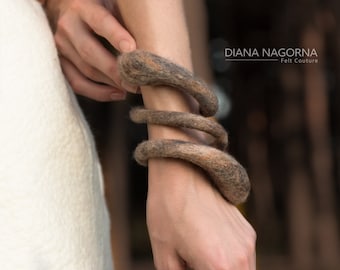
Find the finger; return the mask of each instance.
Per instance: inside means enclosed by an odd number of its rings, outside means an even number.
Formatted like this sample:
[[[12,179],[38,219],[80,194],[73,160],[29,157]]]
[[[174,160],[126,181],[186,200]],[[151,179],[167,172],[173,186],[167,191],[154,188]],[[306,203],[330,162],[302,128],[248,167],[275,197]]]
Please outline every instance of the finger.
[[[93,35],[89,31],[86,25],[85,25],[76,17],[68,17],[66,22],[61,21],[59,24],[59,30],[61,33],[61,35],[65,35],[72,45],[76,52],[81,58],[84,62],[93,67],[95,67],[114,81],[116,85],[120,85],[120,81],[119,76],[117,69],[117,64],[115,59],[113,55],[105,49]],[[68,27],[68,25],[72,25],[72,27]]]
[[[62,67],[66,77],[67,77],[71,86],[76,93],[83,96],[99,101],[111,101],[124,100],[126,96],[126,93],[119,89],[110,86],[102,85],[93,82],[89,80],[81,74],[73,64],[65,58],[61,57],[60,59]]]
[[[136,49],[136,44],[134,39],[129,33],[115,18],[109,11],[102,6],[94,4],[89,9],[84,6],[80,7],[81,11],[82,20],[83,19],[95,33],[103,37],[109,41],[115,48],[121,52],[129,52]]]
[[[123,89],[136,94],[137,86],[132,86],[128,84],[122,84],[117,67],[117,62],[113,55],[94,37],[83,23],[75,16],[65,16],[59,20],[58,24],[58,28],[61,33],[68,37],[68,38],[73,45],[76,51],[87,64],[94,67],[113,80],[118,87]],[[84,8],[81,5],[80,9]],[[72,28],[67,26],[72,25]],[[88,9],[88,5],[83,5],[87,6]]]
[[[60,34],[57,33],[55,36],[56,45],[58,49],[59,54],[66,58],[75,65],[80,72],[86,77],[96,82],[103,83],[118,88],[114,81],[101,72],[95,68],[91,66],[82,60],[80,56],[70,42]]]
[[[86,28],[80,26],[78,29],[78,37],[75,32],[74,34],[70,34],[69,38],[77,36],[77,39],[73,40],[74,47],[79,54],[81,58],[89,65],[96,68],[108,77],[112,79],[116,85],[120,88],[133,93],[137,93],[137,86],[134,86],[121,81],[118,70],[116,58],[106,49],[103,46]],[[80,22],[76,20],[75,24],[80,24]]]

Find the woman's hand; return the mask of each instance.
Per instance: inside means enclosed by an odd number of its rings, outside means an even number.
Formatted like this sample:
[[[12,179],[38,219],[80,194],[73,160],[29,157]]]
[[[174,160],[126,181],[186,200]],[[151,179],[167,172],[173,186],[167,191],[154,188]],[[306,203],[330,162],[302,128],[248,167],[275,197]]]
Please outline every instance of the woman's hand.
[[[149,161],[149,189],[147,205],[147,219],[156,268],[160,270],[183,270],[187,269],[202,270],[256,270],[255,244],[256,234],[251,226],[240,213],[237,208],[225,201],[217,191],[212,187],[199,169],[181,161],[155,159]]]
[[[117,62],[115,56],[105,48],[99,40],[98,36],[105,38],[118,52],[128,52],[136,49],[136,44],[133,38],[112,14],[114,10],[108,10],[104,5],[103,0],[48,0],[45,8],[55,35],[55,39],[63,71],[70,84],[76,93],[99,101],[108,101],[125,99],[126,91],[136,93],[137,87],[129,85],[121,80],[117,68]]]

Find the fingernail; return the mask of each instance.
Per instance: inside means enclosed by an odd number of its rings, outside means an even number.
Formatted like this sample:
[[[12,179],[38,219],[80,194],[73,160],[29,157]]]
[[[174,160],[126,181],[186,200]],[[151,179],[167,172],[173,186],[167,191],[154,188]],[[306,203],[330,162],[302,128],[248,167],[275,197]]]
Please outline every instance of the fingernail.
[[[112,92],[110,96],[111,100],[124,100],[126,97],[126,93],[124,92]]]
[[[126,40],[121,40],[119,43],[119,47],[121,52],[129,52],[131,51],[131,47],[130,43]]]
[[[128,91],[133,93],[137,93],[137,91],[139,87],[135,85],[130,84],[124,81],[122,81],[121,84],[122,88]]]

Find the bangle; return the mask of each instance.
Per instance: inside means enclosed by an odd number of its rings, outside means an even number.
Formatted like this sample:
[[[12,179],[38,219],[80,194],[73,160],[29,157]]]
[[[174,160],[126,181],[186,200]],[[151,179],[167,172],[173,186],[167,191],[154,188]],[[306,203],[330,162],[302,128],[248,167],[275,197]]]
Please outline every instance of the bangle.
[[[200,106],[200,115],[173,111],[156,111],[138,108],[134,108],[130,113],[130,118],[137,123],[146,123],[152,125],[162,125],[180,128],[186,128],[193,129],[205,132],[211,135],[214,139],[212,143],[208,145],[176,140],[162,139],[156,139],[145,141],[138,145],[135,151],[134,156],[137,162],[144,166],[148,166],[148,160],[154,158],[174,158],[189,162],[199,167],[205,171],[214,185],[225,199],[236,205],[245,201],[250,191],[250,183],[246,170],[230,155],[225,151],[228,143],[228,135],[221,125],[209,118],[216,113],[218,106],[218,101],[216,96],[206,85],[203,81],[193,76],[193,74],[187,70],[164,58],[145,51],[136,50],[136,51],[124,54],[119,57],[118,66],[122,79],[133,85],[146,86],[146,85],[155,86],[166,85],[183,92],[195,98]]]

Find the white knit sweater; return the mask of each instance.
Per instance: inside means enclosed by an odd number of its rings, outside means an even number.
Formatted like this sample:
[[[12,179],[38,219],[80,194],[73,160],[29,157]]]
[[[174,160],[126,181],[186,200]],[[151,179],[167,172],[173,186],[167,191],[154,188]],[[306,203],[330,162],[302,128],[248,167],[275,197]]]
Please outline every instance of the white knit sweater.
[[[109,220],[104,198],[101,170],[91,134],[72,92],[67,86],[61,71],[52,35],[44,13],[39,3],[34,0],[0,0],[0,270],[112,270],[109,225]]]

